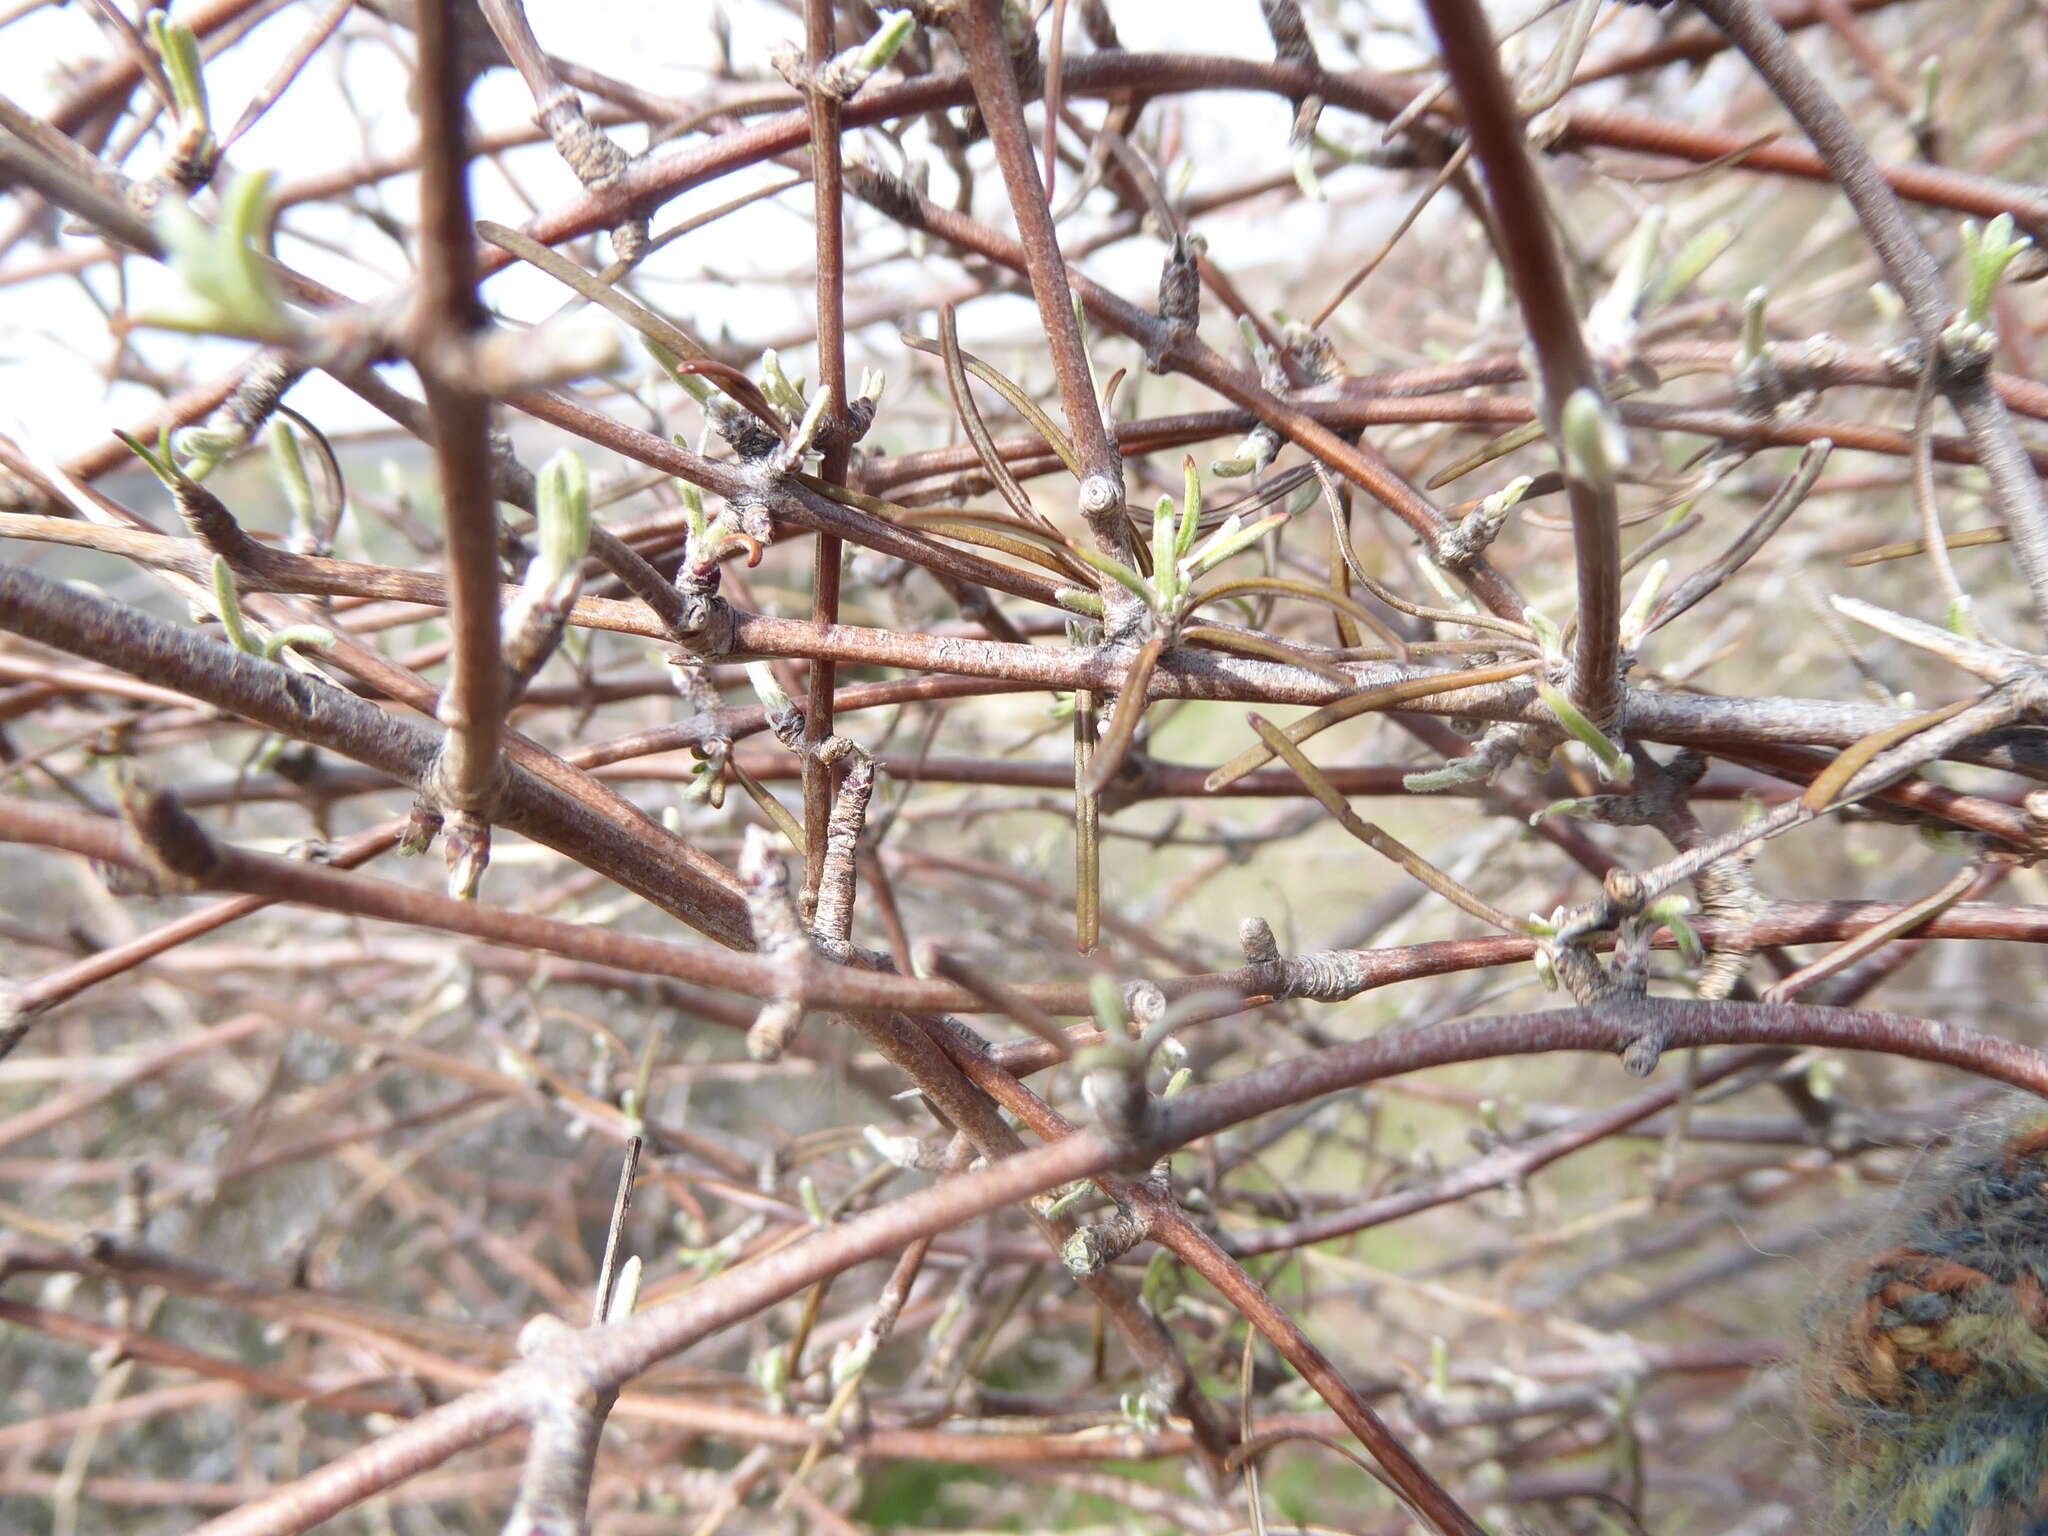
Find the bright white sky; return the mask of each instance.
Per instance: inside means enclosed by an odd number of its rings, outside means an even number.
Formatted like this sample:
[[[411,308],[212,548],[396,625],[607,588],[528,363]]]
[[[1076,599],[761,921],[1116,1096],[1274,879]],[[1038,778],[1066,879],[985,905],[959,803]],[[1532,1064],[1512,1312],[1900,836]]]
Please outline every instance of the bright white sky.
[[[103,321],[74,278],[0,287],[0,410],[60,457],[94,441],[153,403],[138,385],[105,386],[96,349],[105,346]],[[382,43],[329,41],[288,94],[232,151],[240,171],[271,169],[281,182],[410,146],[404,71]],[[808,192],[798,191],[777,206],[764,204],[677,243],[648,267],[649,292],[665,308],[714,332],[737,311],[739,339],[770,336],[800,317],[808,285],[759,282],[735,292],[728,282],[703,283],[703,275],[773,277],[803,270],[808,253]],[[699,85],[712,48],[705,0],[649,6],[614,0],[531,0],[528,13],[544,47],[655,91],[686,95]],[[1183,133],[1198,189],[1286,165],[1287,104],[1270,98],[1212,95],[1187,98]],[[287,213],[279,254],[311,275],[361,299],[373,299],[410,276],[402,251],[310,205]],[[1256,0],[1129,0],[1112,8],[1128,47],[1271,55]],[[8,28],[8,91],[31,110],[44,111],[58,97],[58,66],[105,56],[107,46],[87,5],[43,9]],[[224,130],[324,7],[308,0],[269,19],[207,72],[213,117]],[[1338,210],[1296,202],[1281,214],[1205,230],[1219,259],[1236,271],[1328,244]],[[801,35],[797,15],[771,4],[734,4],[734,56],[763,68],[774,42]],[[1160,252],[1153,241],[1133,241],[1090,260],[1090,272],[1135,298],[1150,299]],[[538,319],[560,305],[563,290],[528,268],[494,277],[486,296],[513,318]],[[510,157],[520,188],[541,207],[556,206],[578,191],[570,174],[545,145]],[[485,76],[470,97],[476,120],[493,127],[527,120],[532,104],[515,72],[501,68]],[[315,377],[294,398],[333,432],[378,420],[338,387]],[[517,226],[532,210],[503,176],[487,168],[474,178],[477,214]],[[737,176],[661,210],[654,231],[761,181]],[[128,262],[130,311],[145,309],[169,276],[147,261]],[[981,305],[965,329],[1010,325],[1028,331],[1028,309]],[[368,194],[411,220],[411,178],[395,178]],[[227,366],[245,350],[239,343],[199,342],[202,374]],[[188,337],[143,337],[138,349],[165,360],[196,346]],[[1378,68],[1412,66],[1416,51],[1389,34]],[[1332,113],[1325,130],[1363,144],[1371,130]],[[351,240],[359,259],[351,260],[296,236]],[[381,24],[358,16],[344,30],[361,38]],[[113,298],[109,267],[90,279],[103,298]],[[892,280],[910,287],[921,274],[899,261]],[[146,146],[130,164],[146,173],[156,151]],[[640,129],[619,133],[629,151],[645,142]],[[1408,11],[1406,0],[1373,7],[1382,16]],[[9,264],[43,254],[23,246]]]

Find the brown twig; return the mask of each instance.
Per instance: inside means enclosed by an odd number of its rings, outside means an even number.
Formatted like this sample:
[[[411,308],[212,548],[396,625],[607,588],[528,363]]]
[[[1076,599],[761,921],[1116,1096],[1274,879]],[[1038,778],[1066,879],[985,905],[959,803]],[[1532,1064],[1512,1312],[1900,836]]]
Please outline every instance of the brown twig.
[[[418,89],[422,99],[421,190],[422,273],[413,329],[436,457],[447,544],[450,626],[454,643],[449,682],[437,711],[449,733],[429,777],[429,791],[450,816],[446,831],[451,880],[471,891],[489,858],[489,823],[497,800],[498,750],[509,693],[499,634],[498,524],[490,486],[489,402],[460,381],[485,316],[477,297],[465,144],[467,76],[459,64],[451,0],[420,0]]]
[[[1568,439],[1567,411],[1574,398],[1599,402],[1587,431],[1604,431],[1605,389],[1585,340],[1568,288],[1546,198],[1525,145],[1522,124],[1500,66],[1485,14],[1475,0],[1429,0],[1429,12],[1479,160],[1485,171],[1495,224],[1506,236],[1498,251],[1521,307],[1536,360],[1539,414],[1564,463],[1573,527],[1578,603],[1570,693],[1581,712],[1603,730],[1617,721],[1622,693],[1620,563],[1614,476],[1582,468],[1582,455]]]

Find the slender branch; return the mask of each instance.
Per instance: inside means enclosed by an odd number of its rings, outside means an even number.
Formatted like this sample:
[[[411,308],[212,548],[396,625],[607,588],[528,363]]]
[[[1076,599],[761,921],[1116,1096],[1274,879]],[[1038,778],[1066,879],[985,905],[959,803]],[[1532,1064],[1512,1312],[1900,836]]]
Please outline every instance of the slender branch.
[[[1896,78],[1852,19],[1887,0],[1706,0],[1845,40],[1884,128],[1926,163],[1886,165],[1737,91],[1724,127],[1687,119],[1675,77],[1637,75],[1599,111],[1570,96],[1590,36],[1629,72],[1736,48],[1671,7],[1567,0],[1516,28],[1552,51],[1524,87],[1482,0],[1432,0],[1449,75],[1342,68],[1299,0],[1261,0],[1277,58],[1130,53],[1104,0],[1052,7],[1075,47],[1038,103],[1043,10],[1016,0],[781,1],[805,31],[763,77],[717,14],[703,81],[667,95],[543,51],[517,0],[373,0],[382,25],[424,33],[411,144],[225,190],[228,220],[181,217],[225,93],[250,80],[251,155],[312,97],[344,0],[277,33],[247,0],[199,0],[138,30],[107,14],[107,55],[44,119],[0,99],[1,282],[19,306],[68,283],[106,319],[100,372],[164,405],[60,463],[40,426],[0,441],[0,536],[35,545],[0,566],[0,845],[28,885],[85,897],[0,915],[0,1055],[0,1081],[50,1087],[0,1128],[0,1275],[85,1278],[102,1312],[20,1311],[32,1357],[124,1347],[203,1381],[136,1394],[124,1363],[0,1442],[62,1449],[63,1470],[0,1479],[82,1527],[86,1500],[232,1505],[263,1531],[455,1496],[527,1536],[612,1520],[636,1454],[684,1438],[741,1447],[728,1487],[689,1472],[669,1492],[729,1524],[766,1484],[837,1533],[855,1488],[811,1473],[896,1456],[1102,1497],[1178,1530],[1262,1524],[1273,1448],[1303,1438],[1381,1476],[1419,1528],[1465,1533],[1521,1500],[1594,1498],[1634,1515],[1688,1455],[1682,1412],[1787,1346],[1764,1338],[1678,1352],[1594,1338],[1845,1223],[1833,1171],[1877,1182],[2048,1082],[2048,1057],[1993,1037],[2000,983],[2048,940],[2048,905],[1993,899],[2048,843],[2048,668],[1952,615],[1953,631],[1858,600],[1934,561],[1943,606],[2001,628],[1997,541],[1961,475],[1955,518],[1932,517],[1950,463],[2010,486],[2048,468],[1994,411],[2048,423],[2009,225],[2048,239],[2048,193],[1942,164],[2017,168],[2048,113],[1976,110],[2012,50],[1998,27],[1942,24]],[[1897,205],[2011,217],[1967,236],[1968,312],[1918,262],[1902,345],[1848,345],[1863,295],[1825,282],[1733,308],[1729,286],[1785,221],[1738,204],[1760,188],[1877,228],[1887,269],[1916,249]],[[1471,216],[1443,250],[1397,228],[1368,265],[1438,301],[1326,335],[1264,271],[1231,269],[1248,227],[1305,226],[1395,179],[1454,188]],[[357,1429],[286,1452],[303,1469],[427,1417],[292,1488],[92,1474],[115,1434],[191,1408],[247,1419],[269,1395],[348,1409]],[[1490,1254],[1526,1197],[1554,1206],[1515,1299],[1318,1248],[1418,1212],[1448,1259]],[[263,1271],[171,1251],[222,1199],[335,1167],[344,1183]],[[1942,1021],[1847,1011],[1925,945],[1962,942],[1990,985],[1947,989]],[[290,1335],[276,1369],[159,1346],[155,1292]],[[399,1219],[411,1234],[405,1295],[342,1295],[321,1234]],[[1775,902],[1743,871],[1766,838],[1877,850],[1807,902]],[[160,291],[275,342],[220,377],[139,305]],[[1516,764],[1611,705],[1635,789]],[[180,1122],[259,1094],[221,1158],[127,1114],[139,1083]],[[644,1293],[618,1274],[640,1134],[648,1219],[676,1232]],[[412,476],[372,485],[362,457],[418,445],[470,493],[421,518]],[[462,85],[512,65],[542,125],[465,123]],[[1658,1138],[1644,1181],[1542,1180],[1559,1157]],[[1398,1369],[1357,1371],[1334,1342],[1359,1281]],[[845,381],[856,336],[911,367],[883,417]],[[1442,289],[1492,247],[1535,344],[1499,351],[1500,283]],[[1478,1149],[1415,1176],[1401,1102]],[[1676,1047],[1661,1087],[1509,1057],[1587,1049],[1635,1071]],[[1644,210],[1611,295],[1582,326],[1572,288]],[[1318,805],[1409,870],[1387,886],[1318,831]],[[452,881],[367,862],[448,826]],[[287,1031],[314,1031],[339,1067],[302,1083],[269,1062]],[[1710,1217],[1728,1190],[1786,1212],[1753,1244]],[[1569,536],[1582,589],[1565,642],[1523,599],[1554,602]],[[482,302],[547,294],[562,307],[531,330],[488,329]],[[196,610],[164,622],[107,600],[140,576]],[[1536,965],[1585,1006],[1505,1017]],[[1982,1075],[1888,1062],[1828,1085],[1838,1048],[1874,1048]],[[468,221],[464,185],[532,209],[525,230]],[[1178,1457],[1192,1500],[1099,1465]],[[1649,1262],[1673,1274],[1624,1307],[1579,1304]],[[1124,269],[1154,235],[1174,237],[1154,304]],[[1799,565],[1837,596],[1816,616],[1772,598]],[[258,444],[286,389],[310,458]],[[229,1023],[153,1040],[172,994]],[[1642,583],[1610,646],[1604,560]],[[656,368],[603,363],[617,320],[650,344]],[[344,429],[320,370],[391,424]],[[0,34],[32,41],[42,0],[0,0]],[[1758,1463],[1715,1506],[1783,1499]],[[1215,744],[1218,700],[1253,705],[1255,731]],[[293,269],[299,255],[366,285],[359,304]],[[581,441],[540,476],[518,454],[561,432]],[[817,351],[810,390],[756,357]],[[475,722],[477,680],[504,669],[508,696]],[[485,900],[474,895],[491,831],[507,845]],[[1290,1378],[1330,1411],[1276,1415]],[[522,1426],[463,1470],[421,1469]],[[1289,105],[1264,133],[1230,101]],[[1564,465],[1521,462],[1547,426]],[[1896,875],[1918,902],[1858,902]],[[351,1024],[331,994],[406,1027]],[[1443,1335],[1426,1382],[1409,1337]]]
[[[1653,44],[1583,64],[1572,79],[1575,85],[1653,70],[1674,62],[1701,62],[1729,48],[1727,39],[1710,28],[1689,28],[1664,37]],[[1772,9],[1775,21],[1788,32],[1818,25],[1841,0],[1783,0]],[[1847,8],[1858,15],[1896,6],[1901,0],[1846,0]]]
[[[1634,1038],[1643,1008],[1658,1015],[1673,1046],[1737,1043],[1831,1045],[1946,1061],[2048,1097],[2048,1057],[2025,1046],[1926,1021],[1857,1010],[1643,1000],[1621,1014],[1585,1008],[1449,1024],[1317,1052],[1215,1087],[1195,1090],[1159,1108],[1157,1141],[1163,1150],[1287,1104],[1428,1067],[1502,1055],[1565,1050],[1618,1051]],[[842,1270],[1042,1191],[1110,1170],[1130,1154],[1127,1145],[1096,1132],[1082,1131],[856,1216],[585,1339],[579,1365],[592,1387],[614,1387],[713,1333]],[[200,1528],[196,1536],[272,1536],[299,1531],[518,1423],[537,1384],[531,1369],[514,1368],[489,1385],[395,1429],[376,1442]]]
[[[341,690],[316,684],[287,669],[5,563],[0,563],[0,627],[149,677],[275,731],[332,750],[425,791],[441,740],[432,730],[393,716]],[[624,823],[523,766],[508,769],[493,812],[498,822],[594,866],[696,928],[728,944],[747,944],[744,908],[719,866],[642,817]]]
[[[1481,1536],[1482,1530],[1395,1436],[1338,1369],[1262,1288],[1208,1235],[1191,1223],[1160,1180],[1132,1181],[1118,1178],[1101,1181],[1118,1204],[1141,1218],[1144,1233],[1200,1274],[1251,1323],[1328,1403],[1348,1431],[1360,1440],[1404,1497],[1445,1536]],[[1074,1126],[985,1055],[985,1045],[977,1039],[964,1042],[943,1029],[933,1028],[933,1036],[970,1078],[1050,1143],[1073,1136]]]
[[[685,948],[609,929],[489,907],[332,868],[271,857],[210,841],[175,872],[194,889],[228,891],[427,928],[771,1000],[788,999],[816,1008],[901,1010],[919,1014],[984,1012],[992,1005],[968,987],[807,960],[792,969],[772,957]],[[1262,961],[1233,970],[1168,978],[1161,986],[1169,1000],[1213,994],[1259,1000],[1296,997],[1335,1002],[1399,982],[1530,960],[1537,941],[1512,935],[1416,944],[1397,949],[1324,951]],[[147,871],[162,868],[162,858],[112,820],[0,796],[0,841],[57,848],[106,863]],[[1899,912],[1896,903],[1780,903],[1761,912],[1743,935],[1761,948],[1849,938]],[[1925,923],[1917,935],[2048,943],[2048,909],[1959,904]],[[1035,982],[1009,986],[1006,990],[1049,1014],[1091,1015],[1096,1002],[1086,982]],[[1045,1042],[1031,1041],[1004,1050],[1011,1071],[1025,1058],[1043,1067],[1060,1058]],[[1719,924],[1702,920],[1693,924],[1710,943],[1722,937]]]
[[[818,78],[837,46],[832,0],[804,0],[816,263],[815,297],[819,374],[816,387],[828,400],[820,478],[833,485],[845,484],[851,449],[845,352],[845,242],[840,132],[841,100]],[[832,734],[836,662],[818,659],[810,669],[805,709],[804,806],[805,852],[803,899],[807,908],[817,903],[833,800],[833,773],[818,751]],[[842,545],[836,534],[819,531],[814,548],[812,618],[822,626],[838,622]]]
[[[518,395],[507,402],[515,408],[655,468],[659,468],[729,500],[760,503],[797,528],[831,532],[842,539],[995,590],[1054,605],[1059,584],[1041,576],[957,550],[855,507],[839,503],[791,481],[768,490],[738,465],[705,458],[668,440],[551,396]]]
[[[1441,513],[1368,445],[1348,441],[1290,401],[1279,398],[1203,344],[1193,332],[1177,330],[1078,273],[1068,273],[1073,288],[1092,317],[1140,343],[1150,356],[1230,400],[1386,504],[1408,525],[1433,543],[1451,527]],[[1030,256],[1025,247],[952,210],[942,208],[907,187],[892,183],[885,193],[869,177],[852,180],[852,188],[905,223],[1020,272],[1029,270]],[[1492,612],[1512,619],[1520,616],[1523,604],[1506,582],[1481,559],[1455,573]]]
[[[1068,275],[1024,116],[1022,92],[1006,38],[1003,0],[963,0],[948,12],[948,21],[966,59],[975,97],[990,131],[1019,231],[1022,254],[1046,337],[1070,434],[1083,468],[1078,504],[1104,554],[1128,565],[1133,560],[1125,508],[1123,457],[1105,423],[1075,315]]]
[[[1226,1235],[1220,1240],[1228,1253],[1240,1258],[1289,1250],[1351,1234],[1458,1201],[1485,1190],[1521,1183],[1552,1163],[1641,1123],[1690,1094],[1777,1056],[1773,1047],[1753,1047],[1726,1053],[1687,1077],[1680,1077],[1530,1139],[1504,1145],[1433,1181],[1286,1224]]]
[[[1387,121],[1399,116],[1418,88],[1405,81],[1358,72],[1339,75],[1311,69],[1298,62],[1115,50],[1066,61],[1062,86],[1067,99],[1110,96],[1135,89],[1153,93],[1252,90],[1287,97],[1321,94],[1329,105]],[[546,244],[556,244],[607,228],[629,207],[655,205],[740,167],[798,148],[808,136],[807,114],[800,110],[763,119],[678,153],[641,160],[601,193],[593,193],[537,218],[526,231]],[[1739,156],[1741,169],[1818,181],[1831,179],[1826,162],[1810,151],[1785,145],[1754,146],[1754,134],[1704,129],[1636,113],[1579,109],[1563,116],[1557,148],[1609,147],[1672,156],[1701,165]],[[1904,197],[1986,217],[2008,210],[2030,228],[2048,229],[2048,196],[2030,186],[1921,165],[1882,166],[1880,175]],[[846,108],[843,125],[853,129],[964,104],[974,98],[974,86],[963,72],[936,73],[864,93]],[[494,271],[512,258],[487,251],[484,268]]]
[[[1500,65],[1487,18],[1477,0],[1428,0],[1428,9],[1478,157],[1484,169],[1496,228],[1507,233],[1496,252],[1508,273],[1526,323],[1537,364],[1538,411],[1564,463],[1573,530],[1578,602],[1570,698],[1590,720],[1605,730],[1617,721],[1622,685],[1619,633],[1621,565],[1613,473],[1587,472],[1567,435],[1568,401],[1600,401],[1598,417],[1605,417],[1605,388],[1585,340],[1568,287],[1547,201],[1524,141],[1522,123]]]
[[[449,682],[437,711],[449,731],[430,783],[435,798],[450,814],[450,858],[488,858],[487,814],[493,809],[500,739],[510,692],[500,643],[498,525],[491,489],[488,401],[462,381],[471,350],[485,317],[476,293],[477,273],[471,223],[465,136],[468,75],[457,58],[456,0],[418,0],[421,276],[413,333],[434,444],[447,543],[450,629],[453,642]],[[481,844],[472,853],[458,838]]]
[[[629,162],[625,152],[593,124],[576,90],[563,79],[555,63],[540,47],[526,15],[523,0],[485,0],[480,9],[525,82],[535,102],[535,121],[548,132],[564,162],[586,187],[600,188],[608,184]],[[627,218],[613,232],[613,244],[620,257],[630,261],[645,253],[648,244],[646,219],[644,215]]]
[[[1896,193],[1845,113],[1794,49],[1784,31],[1755,0],[1700,0],[1699,9],[1741,50],[1810,139],[1849,202],[1908,312],[1920,342],[1923,367],[1936,369],[1936,382],[1958,413],[1990,480],[1993,499],[2012,537],[2015,556],[2029,588],[2036,622],[2048,627],[2048,497],[2027,461],[2006,407],[1979,369],[1954,369],[1943,360],[1941,337],[1954,308],[1941,267],[1908,219]]]

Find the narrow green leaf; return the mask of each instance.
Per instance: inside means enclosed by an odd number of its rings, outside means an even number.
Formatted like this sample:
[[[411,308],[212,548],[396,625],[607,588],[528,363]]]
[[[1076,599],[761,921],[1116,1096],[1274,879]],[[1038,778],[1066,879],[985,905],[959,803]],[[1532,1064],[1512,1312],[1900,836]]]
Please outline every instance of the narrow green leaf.
[[[1535,681],[1536,691],[1545,705],[1563,728],[1590,751],[1610,778],[1619,783],[1631,782],[1634,763],[1619,747],[1594,725],[1561,690],[1540,678]]]

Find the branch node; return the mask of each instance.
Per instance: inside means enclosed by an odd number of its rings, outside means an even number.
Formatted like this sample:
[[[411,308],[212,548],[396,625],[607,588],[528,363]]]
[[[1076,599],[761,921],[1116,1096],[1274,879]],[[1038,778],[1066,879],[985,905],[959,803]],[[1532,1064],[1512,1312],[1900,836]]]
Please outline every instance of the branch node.
[[[1106,1038],[1076,1054],[1076,1065],[1081,1073],[1081,1096],[1095,1114],[1101,1133],[1118,1148],[1117,1167],[1133,1170],[1146,1168],[1151,1160],[1154,1131],[1154,1107],[1145,1082],[1147,1055],[1139,1041],[1110,1032],[1105,1024]]]
[[[127,761],[117,762],[113,774],[116,802],[124,823],[137,842],[148,887],[138,894],[166,895],[197,889],[219,866],[220,854],[210,835],[184,808],[171,791],[147,784]]]
[[[1243,918],[1239,926],[1239,941],[1247,965],[1276,965],[1282,959],[1277,941],[1268,921],[1262,917],[1254,915]]]
[[[1078,1226],[1061,1246],[1060,1257],[1067,1270],[1078,1278],[1099,1274],[1149,1236],[1150,1220],[1131,1205],[1120,1205],[1115,1213],[1099,1222]]]
[[[1158,312],[1165,325],[1165,335],[1147,348],[1146,366],[1153,373],[1166,373],[1169,367],[1168,355],[1182,342],[1196,336],[1200,313],[1201,285],[1198,262],[1208,247],[1203,235],[1173,234],[1162,268],[1158,288]]]
[[[755,947],[779,965],[779,996],[764,1004],[745,1037],[751,1058],[769,1063],[779,1058],[800,1027],[805,1010],[801,1002],[805,965],[812,951],[795,907],[787,865],[777,852],[773,834],[758,825],[748,827],[736,871],[745,890]]]

